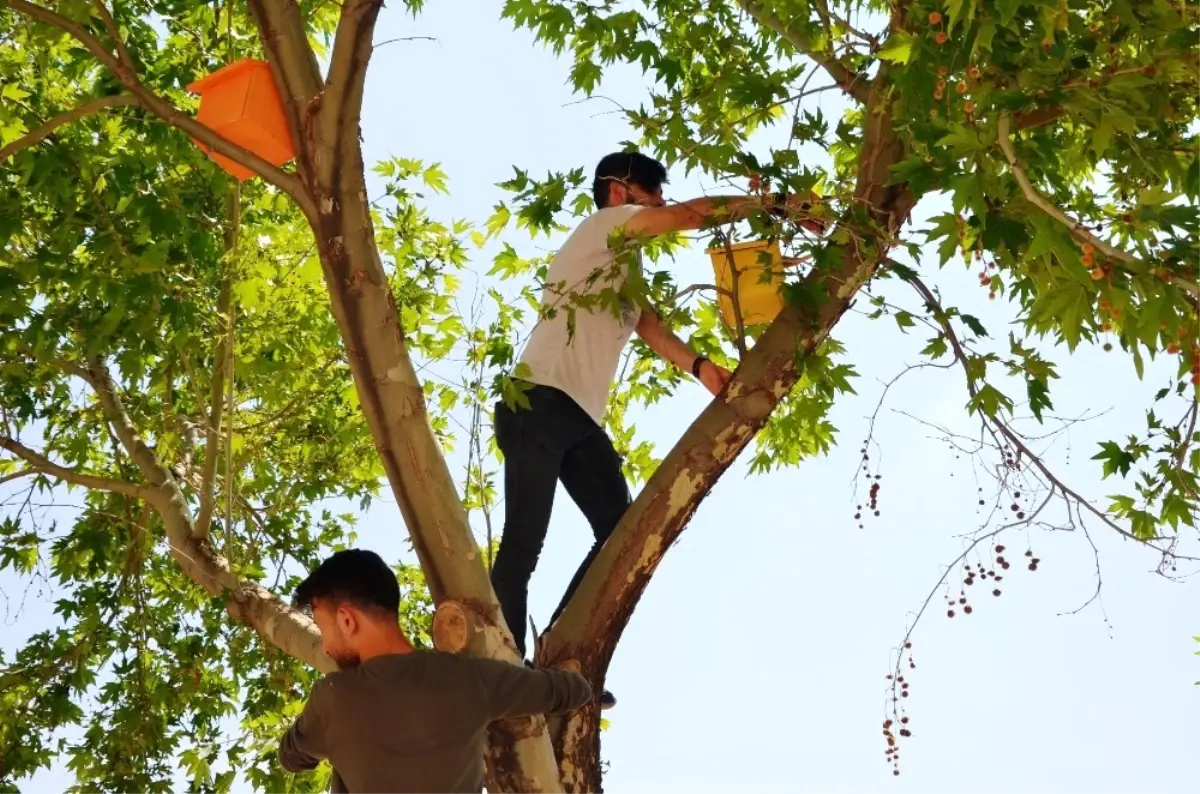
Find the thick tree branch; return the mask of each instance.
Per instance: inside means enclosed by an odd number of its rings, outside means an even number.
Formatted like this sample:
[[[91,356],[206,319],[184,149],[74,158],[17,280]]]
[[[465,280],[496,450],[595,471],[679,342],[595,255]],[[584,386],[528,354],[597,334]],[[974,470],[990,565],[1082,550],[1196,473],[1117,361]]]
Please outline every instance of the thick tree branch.
[[[23,0],[6,0],[7,7],[38,21],[59,29],[79,41],[89,52],[115,75],[122,84],[145,107],[168,123],[221,154],[248,168],[293,198],[306,212],[314,208],[298,178],[279,169],[256,154],[235,144],[176,108],[141,82],[133,67],[116,56],[80,24],[45,7]]]
[[[48,458],[7,436],[0,436],[0,448],[8,451],[28,463],[33,469],[21,472],[16,475],[0,479],[4,481],[36,471],[58,478],[66,482],[87,488],[114,492],[138,499],[148,499],[151,490],[146,486],[135,484],[82,472],[56,464]]]
[[[71,110],[56,116],[35,130],[0,148],[0,163],[4,162],[18,151],[36,145],[49,136],[60,127],[101,111],[116,107],[122,107],[141,104],[133,95],[117,95],[94,98],[83,103]]]
[[[141,439],[119,396],[117,388],[103,362],[98,358],[92,358],[85,367],[70,363],[62,365],[64,369],[78,376],[90,385],[100,401],[102,410],[122,446],[152,486],[156,488],[173,481],[170,473],[158,460],[156,455]]]
[[[1015,114],[1014,120],[1018,130],[1035,128],[1052,122],[1066,115],[1066,111],[1061,107],[1047,107],[1025,112]]]
[[[0,476],[0,484],[2,484],[16,480],[21,478],[39,473],[38,469],[30,467],[16,471],[4,476]]]
[[[1011,138],[1011,117],[1007,114],[1002,114],[998,122],[998,143],[1023,194],[1028,201],[1059,223],[1067,227],[1071,235],[1081,242],[1089,243],[1110,259],[1124,264],[1129,271],[1140,274],[1148,271],[1145,263],[1128,253],[1115,248],[1093,234],[1080,223],[1070,218],[1043,196],[1032,184],[1017,157]],[[1200,297],[1200,286],[1197,282],[1173,275],[1169,281],[1190,293],[1194,297]]]
[[[363,93],[368,65],[373,49],[373,31],[383,0],[345,0],[337,28],[326,87],[322,99],[319,134],[322,140],[341,146],[353,145],[357,151]],[[333,179],[333,158],[327,158],[318,167],[323,182]]]
[[[818,51],[806,34],[787,23],[757,0],[738,0],[739,5],[765,27],[773,31],[788,42],[800,53],[811,58],[823,67],[845,92],[861,103],[867,103],[870,90],[869,83],[866,79],[830,53]]]

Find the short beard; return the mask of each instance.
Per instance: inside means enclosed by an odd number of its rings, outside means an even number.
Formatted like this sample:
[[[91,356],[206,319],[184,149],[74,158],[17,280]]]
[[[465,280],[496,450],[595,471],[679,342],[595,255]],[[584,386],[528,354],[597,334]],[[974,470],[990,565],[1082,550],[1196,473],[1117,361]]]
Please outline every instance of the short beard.
[[[361,656],[356,652],[348,649],[334,653],[329,653],[330,656],[340,670],[345,670],[355,668],[361,664]]]

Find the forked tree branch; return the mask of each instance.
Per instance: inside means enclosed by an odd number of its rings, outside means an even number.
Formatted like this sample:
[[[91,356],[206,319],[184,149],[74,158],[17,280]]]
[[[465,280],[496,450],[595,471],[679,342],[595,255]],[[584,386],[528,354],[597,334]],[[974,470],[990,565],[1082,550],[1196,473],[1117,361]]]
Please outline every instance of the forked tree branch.
[[[145,499],[161,516],[171,554],[188,578],[212,595],[226,597],[226,611],[253,628],[265,639],[285,652],[323,672],[330,672],[335,666],[322,649],[319,632],[311,621],[258,584],[241,580],[232,569],[227,559],[217,554],[208,540],[193,537],[193,520],[184,495],[177,481],[138,436],[109,373],[99,359],[92,359],[85,368],[73,363],[59,362],[61,368],[84,379],[97,393],[105,415],[121,443],[152,484],[141,488],[135,496]]]
[[[114,492],[137,499],[147,499],[150,495],[150,490],[147,486],[130,483],[106,477],[90,474],[56,464],[48,458],[7,436],[0,436],[0,447],[22,459],[31,466],[33,470],[26,470],[0,480],[3,481],[35,472],[43,473],[60,479],[65,482],[87,488]]]
[[[738,0],[738,4],[762,25],[771,30],[787,41],[800,53],[812,59],[823,67],[845,92],[861,103],[866,103],[869,95],[869,81],[830,53],[819,51],[805,33],[787,23],[757,0]]]
[[[248,168],[293,198],[306,212],[313,209],[312,201],[305,192],[299,178],[274,166],[256,154],[235,144],[176,108],[142,83],[133,66],[112,53],[103,43],[78,23],[43,6],[23,0],[5,0],[7,7],[30,18],[56,28],[73,37],[117,77],[122,84],[145,107],[160,118],[217,152]]]
[[[123,94],[93,98],[83,103],[71,110],[54,117],[38,128],[15,140],[0,149],[0,164],[19,151],[38,144],[62,126],[107,109],[141,104],[134,95]]]
[[[1031,182],[1024,168],[1017,157],[1011,138],[1011,118],[1008,113],[1001,115],[998,124],[998,143],[1023,194],[1028,201],[1056,221],[1066,227],[1075,239],[1090,244],[1110,259],[1125,265],[1127,270],[1137,273],[1144,273],[1148,269],[1145,263],[1128,253],[1113,247],[1092,233],[1080,223],[1070,218],[1041,194]],[[1200,285],[1195,281],[1172,275],[1168,281],[1188,292],[1194,297],[1200,297]]]
[[[828,240],[829,267],[812,269],[803,282],[812,302],[788,304],[742,359],[725,390],[708,404],[658,466],[602,547],[558,619],[544,633],[536,656],[539,664],[563,664],[576,659],[595,687],[600,685],[616,645],[652,575],[711,488],[767,422],[798,379],[798,361],[816,351],[882,262],[858,241],[860,236],[874,240],[873,251],[885,251],[910,215],[917,198],[907,184],[889,184],[892,165],[904,158],[905,149],[894,133],[893,99],[875,83],[866,87],[866,121],[853,199],[865,208],[869,219],[855,220],[848,241]],[[598,734],[588,724],[597,714],[586,709],[568,718],[561,729],[563,782],[568,791],[596,790],[600,775],[588,753],[598,746]]]

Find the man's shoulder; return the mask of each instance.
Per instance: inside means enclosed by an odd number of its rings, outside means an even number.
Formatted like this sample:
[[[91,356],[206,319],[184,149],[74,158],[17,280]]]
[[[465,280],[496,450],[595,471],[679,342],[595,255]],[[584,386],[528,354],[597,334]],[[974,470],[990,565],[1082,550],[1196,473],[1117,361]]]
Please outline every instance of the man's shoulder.
[[[643,205],[627,204],[602,208],[591,214],[584,222],[592,224],[594,228],[604,229],[608,232],[614,231],[639,212],[645,209]]]
[[[637,205],[620,205],[597,210],[581,221],[560,247],[551,265],[551,272],[566,274],[582,264],[591,264],[594,257],[606,251],[609,247],[612,235],[631,218],[644,207]]]

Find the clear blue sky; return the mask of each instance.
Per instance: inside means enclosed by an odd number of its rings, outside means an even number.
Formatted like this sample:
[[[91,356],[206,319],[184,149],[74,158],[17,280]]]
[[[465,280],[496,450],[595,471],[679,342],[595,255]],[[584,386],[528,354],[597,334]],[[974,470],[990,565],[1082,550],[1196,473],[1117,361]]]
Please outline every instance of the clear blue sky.
[[[967,456],[957,460],[932,431],[896,411],[971,433],[960,371],[914,371],[892,389],[875,433],[882,447],[881,516],[858,528],[852,487],[861,439],[882,388],[923,347],[925,335],[901,336],[892,320],[872,321],[850,313],[837,330],[861,376],[832,415],[844,441],[834,453],[794,469],[748,478],[743,464],[728,472],[659,570],[629,625],[610,670],[608,685],[619,699],[603,741],[608,791],[1195,792],[1200,741],[1200,665],[1191,636],[1200,633],[1200,583],[1171,583],[1151,573],[1157,557],[1093,525],[1103,575],[1102,602],[1068,617],[1095,589],[1096,565],[1086,539],[1078,533],[1029,534],[1042,566],[1033,574],[1014,564],[1000,598],[977,595],[974,615],[948,620],[937,597],[913,637],[918,669],[909,672],[913,738],[903,744],[902,775],[896,779],[883,759],[884,679],[891,653],[926,595],[979,522],[976,475]],[[495,185],[517,165],[536,174],[592,164],[633,134],[603,99],[575,104],[566,82],[569,66],[499,19],[499,3],[471,15],[452,3],[435,3],[415,22],[395,6],[383,10],[375,41],[425,34],[439,41],[396,42],[377,49],[368,82],[363,127],[367,163],[392,155],[442,161],[452,196],[430,201],[436,214],[482,222],[503,194]],[[1053,385],[1056,415],[1108,412],[1059,438],[1045,458],[1064,481],[1097,500],[1116,490],[1090,458],[1098,441],[1144,428],[1142,410],[1166,373],[1158,366],[1139,384],[1127,358],[1090,349],[1071,357],[1055,350],[1062,378]],[[585,522],[561,489],[549,537],[530,592],[533,617],[543,625],[592,539]],[[949,300],[974,313],[1002,340],[1012,315],[1005,303],[989,304],[971,271],[953,263],[937,273],[932,254],[926,264]],[[675,398],[640,413],[634,423],[664,453],[706,403],[707,392],[687,385]],[[361,526],[361,543],[393,557],[406,554],[403,526],[390,498],[375,507]],[[645,95],[640,74],[622,69],[608,76],[599,92],[632,106]],[[20,621],[4,628],[4,648],[44,625],[49,611],[30,604]],[[672,266],[682,283],[711,280],[708,259],[692,250]],[[674,172],[668,197],[683,200],[712,187]],[[70,778],[59,768],[36,777],[29,790],[63,790]],[[509,237],[524,255],[554,245]],[[917,220],[942,210],[935,200],[920,206]],[[821,94],[827,115],[838,110],[837,98]],[[1024,533],[1006,538],[1006,545],[1023,551]],[[888,294],[916,305],[901,291]]]

